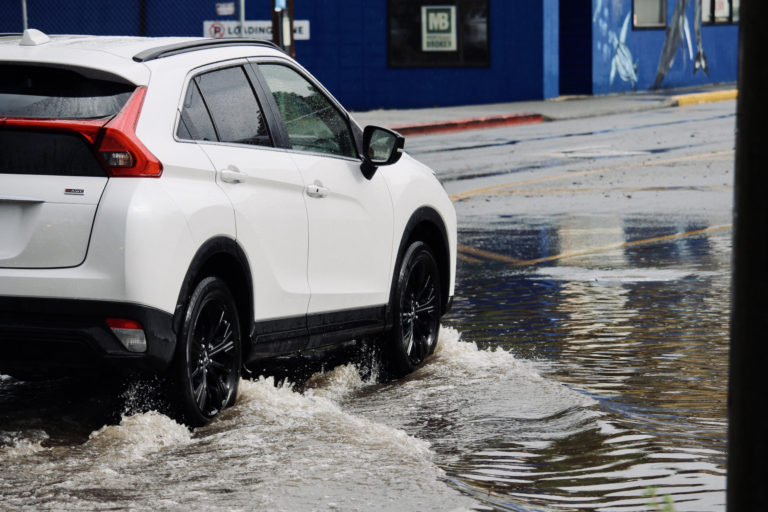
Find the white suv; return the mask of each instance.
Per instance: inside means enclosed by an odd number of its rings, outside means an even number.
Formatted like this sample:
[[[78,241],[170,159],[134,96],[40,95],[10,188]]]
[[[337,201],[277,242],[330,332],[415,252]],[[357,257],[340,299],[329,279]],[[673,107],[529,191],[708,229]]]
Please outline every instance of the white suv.
[[[30,29],[23,34],[0,36],[0,372],[22,377],[45,376],[93,365],[148,369],[170,377],[181,417],[190,425],[202,425],[234,400],[242,366],[263,358],[324,347],[359,337],[378,336],[394,373],[409,373],[435,348],[440,317],[451,305],[455,277],[456,225],[454,208],[432,171],[403,153],[403,137],[378,126],[361,130],[333,97],[304,69],[278,49],[265,41],[75,36],[50,36]]]

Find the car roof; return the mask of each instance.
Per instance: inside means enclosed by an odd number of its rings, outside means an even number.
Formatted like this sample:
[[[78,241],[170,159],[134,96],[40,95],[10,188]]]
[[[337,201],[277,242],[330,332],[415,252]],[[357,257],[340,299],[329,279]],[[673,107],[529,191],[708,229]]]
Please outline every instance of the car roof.
[[[213,39],[186,37],[143,37],[121,36],[65,35],[47,35],[31,28],[23,34],[0,34],[0,63],[34,63],[90,69],[117,75],[137,85],[144,85],[148,83],[150,71],[144,63],[148,61],[189,52],[237,46],[247,46],[250,54],[274,55],[276,46],[264,40]]]

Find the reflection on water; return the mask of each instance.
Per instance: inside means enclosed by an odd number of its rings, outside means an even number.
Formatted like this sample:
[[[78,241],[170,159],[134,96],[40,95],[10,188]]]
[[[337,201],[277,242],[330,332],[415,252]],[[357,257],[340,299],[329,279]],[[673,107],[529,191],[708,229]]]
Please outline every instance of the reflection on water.
[[[519,357],[538,361],[545,375],[598,402],[591,409],[597,417],[579,428],[571,420],[563,438],[530,446],[514,435],[465,457],[452,471],[473,489],[492,487],[516,503],[566,509],[646,510],[648,487],[672,496],[677,510],[721,510],[725,501],[726,402],[728,346],[730,232],[726,230],[705,236],[685,237],[588,254],[534,268],[484,263],[481,268],[467,262],[462,268],[464,292],[449,323],[460,326],[466,338],[478,340],[485,347],[503,347]],[[594,225],[594,219],[565,222],[563,228],[550,227],[540,230],[558,242],[556,251],[535,252],[540,243],[519,233],[504,238],[523,242],[507,248],[505,253],[524,260],[577,249],[659,237],[706,228],[702,223],[650,226],[637,221]],[[484,249],[482,232],[465,236]],[[478,303],[500,303],[501,309],[478,308]],[[505,251],[496,238],[494,251]]]
[[[517,266],[491,259],[461,264],[455,308],[443,326],[438,349],[422,368],[403,380],[380,383],[350,363],[311,375],[299,388],[267,378],[242,382],[238,403],[209,426],[190,432],[157,411],[110,417],[111,389],[99,390],[93,383],[70,380],[33,384],[0,377],[0,509],[78,509],[109,508],[187,510],[263,509],[268,510],[648,510],[648,489],[673,498],[677,512],[724,509],[730,232],[723,231],[598,252],[536,266]],[[707,227],[701,222],[650,224],[641,220],[607,221],[576,218],[554,224],[524,220],[519,230],[461,233],[462,243],[524,260],[579,249],[667,235]]]

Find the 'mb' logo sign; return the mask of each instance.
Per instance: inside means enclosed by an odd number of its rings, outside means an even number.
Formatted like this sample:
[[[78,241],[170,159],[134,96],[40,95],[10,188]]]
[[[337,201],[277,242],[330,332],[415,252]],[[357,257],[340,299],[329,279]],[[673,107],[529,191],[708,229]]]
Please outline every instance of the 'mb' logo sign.
[[[450,31],[452,26],[451,19],[451,11],[447,8],[436,8],[434,9],[428,10],[427,15],[428,29],[428,33],[446,33]]]
[[[457,51],[456,23],[456,6],[421,6],[422,28],[422,51]]]

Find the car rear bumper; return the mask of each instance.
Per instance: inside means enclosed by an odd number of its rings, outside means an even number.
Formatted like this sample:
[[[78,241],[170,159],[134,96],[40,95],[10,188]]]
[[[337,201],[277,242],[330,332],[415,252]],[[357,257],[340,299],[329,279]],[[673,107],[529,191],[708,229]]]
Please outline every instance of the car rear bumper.
[[[114,367],[147,369],[162,372],[169,364],[173,357],[176,339],[172,326],[173,316],[154,308],[133,304],[104,301],[15,297],[0,297],[0,372],[18,376],[44,377],[72,373],[79,369],[91,367]],[[107,325],[106,318],[125,318],[139,322],[144,330],[147,342],[147,352],[132,353],[125,348]]]

